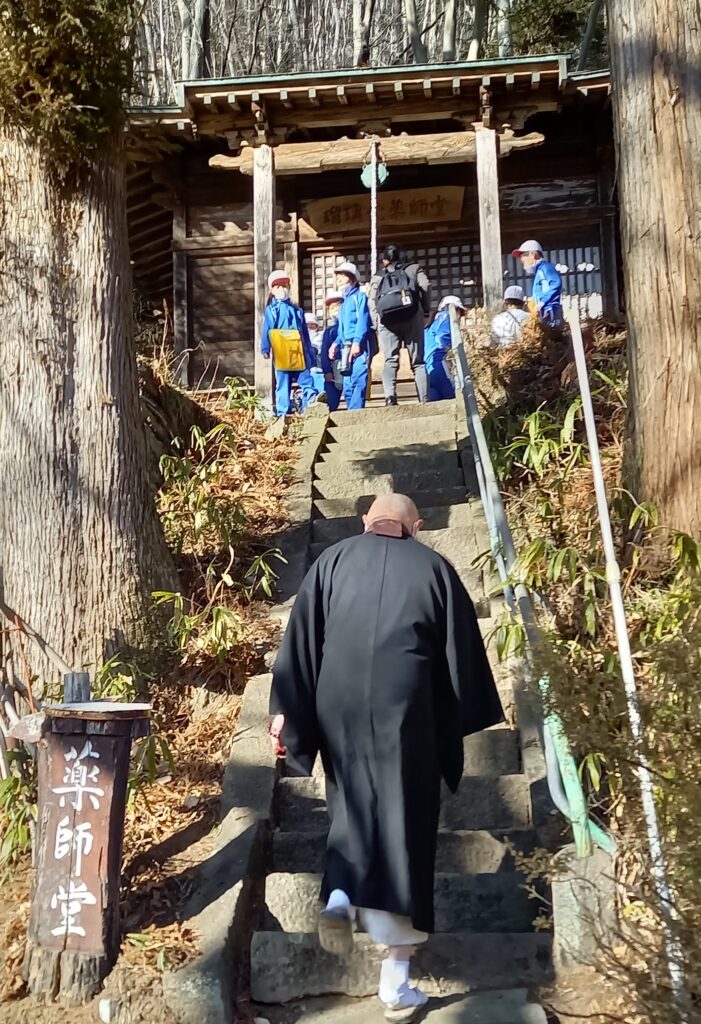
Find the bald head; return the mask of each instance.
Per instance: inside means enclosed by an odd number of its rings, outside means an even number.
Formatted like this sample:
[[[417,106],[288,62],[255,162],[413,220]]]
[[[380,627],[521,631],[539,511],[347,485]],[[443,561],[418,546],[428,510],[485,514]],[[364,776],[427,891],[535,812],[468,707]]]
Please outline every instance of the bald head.
[[[374,501],[367,514],[362,518],[366,528],[380,520],[388,520],[400,524],[411,536],[416,536],[423,524],[415,504],[410,498],[401,494],[379,495]]]

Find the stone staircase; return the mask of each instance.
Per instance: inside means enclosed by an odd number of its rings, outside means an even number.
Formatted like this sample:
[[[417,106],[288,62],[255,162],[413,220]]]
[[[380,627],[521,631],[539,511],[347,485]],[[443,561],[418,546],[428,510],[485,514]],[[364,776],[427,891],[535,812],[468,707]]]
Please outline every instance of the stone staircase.
[[[534,763],[533,739],[524,740],[511,677],[492,658],[508,722],[465,740],[465,774],[457,795],[444,794],[438,847],[435,889],[436,933],[415,959],[413,972],[428,993],[438,998],[427,1019],[478,1024],[545,1024],[543,1008],[528,999],[528,990],[550,980],[552,937],[533,928],[541,905],[526,894],[523,877],[516,872],[512,850],[527,852],[535,846],[533,770],[524,771],[524,762]],[[491,626],[490,579],[472,561],[488,548],[488,536],[476,488],[472,458],[464,422],[454,401],[423,406],[411,405],[338,413],[330,418],[326,444],[315,465],[311,559],[332,544],[363,529],[359,518],[376,494],[397,491],[411,495],[426,521],[420,539],[452,561],[472,595],[486,634]],[[271,1019],[351,1022],[382,1019],[379,1003],[362,1001],[350,1007],[341,1000],[315,1012],[316,996],[374,996],[384,951],[359,934],[351,957],[340,960],[321,951],[316,936],[317,899],[327,830],[323,778],[317,773],[310,779],[280,778],[275,789],[271,865],[265,887],[265,910],[251,947],[251,994],[255,1002],[274,1005],[305,999],[302,1015],[278,1017],[270,1010]]]

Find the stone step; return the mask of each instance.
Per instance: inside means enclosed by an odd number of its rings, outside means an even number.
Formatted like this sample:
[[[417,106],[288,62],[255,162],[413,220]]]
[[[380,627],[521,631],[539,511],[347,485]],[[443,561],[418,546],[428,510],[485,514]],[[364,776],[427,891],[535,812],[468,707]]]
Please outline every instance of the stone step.
[[[320,480],[315,479],[313,483],[313,498],[343,498],[356,500],[368,495],[430,491],[438,489],[464,487],[464,477],[461,469],[456,465],[454,469],[411,472],[378,474],[361,470],[356,472],[337,471],[331,478]]]
[[[408,473],[422,476],[439,471],[449,472],[461,469],[456,451],[443,451],[434,453],[430,452],[422,454],[403,453],[385,455],[381,453],[376,457],[364,457],[343,461],[337,460],[317,462],[314,467],[314,481],[322,481],[335,478],[342,473],[345,480],[353,478],[369,479],[378,474],[383,475],[402,476]]]
[[[367,512],[376,495],[374,493],[356,498],[341,497],[330,499],[316,499],[313,503],[313,515],[315,520],[359,516]],[[408,496],[414,501],[422,514],[425,509],[432,508],[439,508],[444,511],[450,507],[467,503],[469,498],[464,486],[431,490],[423,488],[419,491],[407,492]]]
[[[518,730],[498,727],[473,734],[464,739],[464,775],[469,776],[487,775],[488,776],[515,775],[522,771]]]
[[[535,834],[529,830],[493,831],[438,831],[436,870],[441,872],[470,874],[491,873],[514,870],[514,860],[510,846],[525,855],[533,851],[535,843]],[[303,871],[319,872],[323,870],[328,831],[324,828],[309,832],[288,832],[275,830],[273,834],[272,871],[289,873]]]
[[[390,422],[402,420],[423,419],[444,416],[450,416],[455,418],[455,400],[423,404],[415,403],[406,403],[393,407],[382,407],[375,409],[366,409],[354,411],[341,410],[331,414],[328,422],[332,425],[351,425],[367,423]]]
[[[412,965],[412,973],[429,995],[438,996],[511,987],[529,987],[548,983],[553,977],[551,935],[542,933],[435,933],[419,951]],[[357,935],[352,952],[347,957],[339,958],[326,953],[320,949],[316,935],[302,933],[258,932],[253,935],[251,950],[251,998],[258,1003],[284,1003],[295,999],[336,993],[359,997],[377,993],[380,964],[386,953],[385,948],[371,942],[367,936]]]
[[[473,508],[466,502],[452,506],[421,508],[420,513],[424,523],[424,531],[431,531],[448,528],[459,528],[465,530],[471,525],[473,517]],[[312,521],[312,538],[314,542],[326,542],[333,543],[362,532],[363,528],[361,514],[355,514],[336,518],[316,519]]]
[[[394,443],[385,443],[384,439],[363,444],[359,442],[352,445],[344,443],[332,441],[320,452],[317,463],[332,463],[337,465],[343,462],[370,459],[374,461],[390,459],[424,458],[436,455],[445,455],[451,453],[457,459],[457,443],[454,437],[431,441],[422,441],[402,443],[401,439]]]
[[[452,996],[443,1001],[434,999],[428,1007],[429,1014],[427,1018],[430,1024],[547,1024],[548,1018],[544,1009],[539,1003],[530,1001],[528,988],[517,988],[474,993],[463,998]],[[346,999],[335,996],[310,999],[305,1002],[301,1019],[306,1024],[368,1024],[373,1021],[380,1021],[379,1005],[376,999]]]
[[[531,798],[527,779],[521,774],[494,776],[464,776],[455,795],[443,789],[440,825],[446,829],[464,830],[475,829],[490,830],[528,829],[531,824]]]
[[[456,441],[456,431],[454,418],[442,416],[426,419],[373,422],[368,421],[347,425],[343,424],[335,425],[331,423],[327,426],[326,440],[328,444],[338,444],[350,448],[371,449],[404,444],[433,444],[445,441]]]
[[[531,822],[531,806],[529,786],[525,776],[513,774],[493,777],[485,776],[465,776],[456,795],[444,790],[442,798],[441,827],[448,830],[466,831],[479,830],[494,831],[530,828]],[[322,832],[327,826],[327,820],[323,778],[285,778],[278,782],[275,793],[276,823],[284,832]]]
[[[535,918],[540,908],[538,902],[530,898],[524,887],[526,879],[514,871],[497,874],[475,874],[437,873],[434,882],[435,929],[439,932],[528,932],[533,930]],[[270,874],[266,879],[264,920],[261,930],[294,933],[313,933],[317,931],[321,874],[304,872]]]

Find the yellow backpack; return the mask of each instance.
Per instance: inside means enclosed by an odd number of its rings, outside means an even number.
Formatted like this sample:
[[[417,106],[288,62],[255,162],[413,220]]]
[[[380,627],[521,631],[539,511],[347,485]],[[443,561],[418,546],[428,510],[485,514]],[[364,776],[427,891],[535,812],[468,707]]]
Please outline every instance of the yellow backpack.
[[[303,371],[306,367],[306,362],[301,333],[295,329],[284,329],[274,328],[269,330],[269,338],[271,343],[275,368],[282,371]]]

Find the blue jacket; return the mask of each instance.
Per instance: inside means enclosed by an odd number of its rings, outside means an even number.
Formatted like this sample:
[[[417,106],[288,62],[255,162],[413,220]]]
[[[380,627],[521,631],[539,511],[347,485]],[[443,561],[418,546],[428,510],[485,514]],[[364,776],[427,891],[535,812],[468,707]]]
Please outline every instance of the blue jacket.
[[[338,334],[338,322],[335,321],[326,327],[323,336],[320,356],[321,368],[325,375],[333,372],[333,368],[329,355],[329,350],[336,342]]]
[[[315,366],[316,358],[309,336],[308,330],[302,309],[289,300],[281,301],[274,297],[265,310],[261,339],[261,353],[265,355],[271,353],[271,345],[269,334],[270,329],[297,330],[301,333],[307,369]]]
[[[347,343],[360,344],[362,352],[367,352],[369,338],[371,334],[372,326],[367,297],[356,284],[345,297],[338,318],[338,343]]]
[[[563,320],[563,314],[561,302],[562,278],[552,263],[542,260],[536,267],[533,283],[532,295],[536,303],[537,312],[540,319],[551,326],[559,326]]]
[[[448,308],[438,311],[433,321],[424,333],[424,357],[428,368],[432,369],[435,364],[441,362],[447,353],[452,347],[450,316]]]

